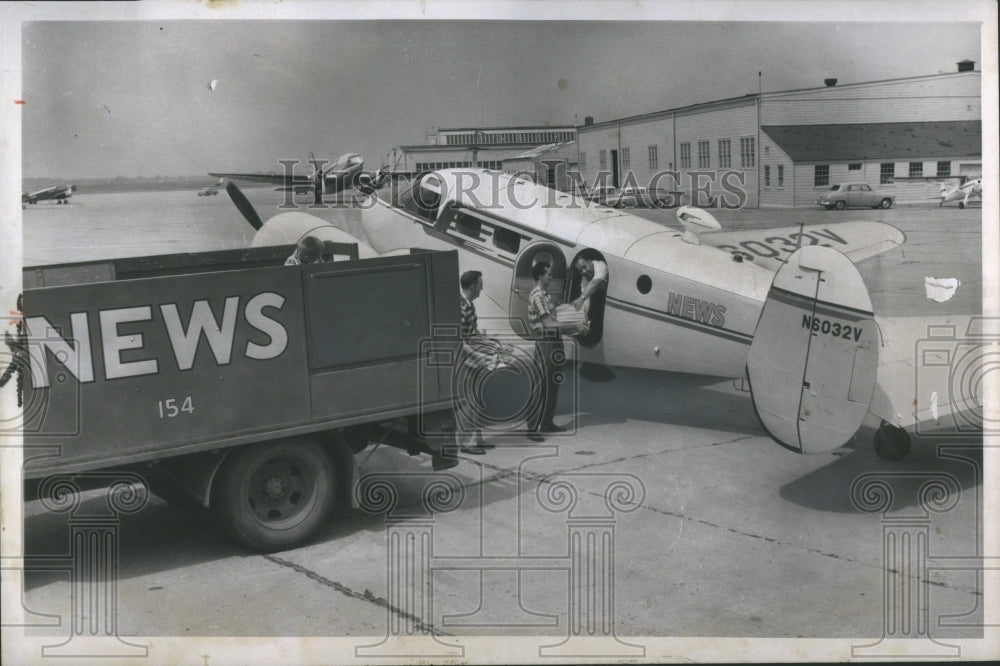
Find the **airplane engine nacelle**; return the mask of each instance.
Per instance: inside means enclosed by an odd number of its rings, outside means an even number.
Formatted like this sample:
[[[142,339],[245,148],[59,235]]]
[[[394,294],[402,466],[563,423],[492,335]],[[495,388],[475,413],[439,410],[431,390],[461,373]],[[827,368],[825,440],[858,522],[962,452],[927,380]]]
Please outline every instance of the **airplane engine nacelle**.
[[[754,408],[767,433],[781,445],[800,453],[824,453],[844,445],[854,436],[868,412],[874,394],[878,363],[878,333],[869,294],[858,271],[847,257],[834,249],[816,245],[804,247],[792,254],[776,274],[759,318],[747,362],[747,371]]]
[[[716,231],[722,228],[720,223],[709,213],[702,209],[686,205],[678,208],[676,212],[677,217],[683,226],[685,230],[682,240],[689,243],[697,245],[701,243],[699,235],[707,231]]]
[[[370,258],[380,256],[368,243],[339,228],[335,227],[318,217],[300,212],[288,212],[276,216],[270,219],[255,233],[250,247],[258,247],[295,244],[304,236],[311,235],[322,241],[328,241],[340,243],[358,243],[359,258]]]

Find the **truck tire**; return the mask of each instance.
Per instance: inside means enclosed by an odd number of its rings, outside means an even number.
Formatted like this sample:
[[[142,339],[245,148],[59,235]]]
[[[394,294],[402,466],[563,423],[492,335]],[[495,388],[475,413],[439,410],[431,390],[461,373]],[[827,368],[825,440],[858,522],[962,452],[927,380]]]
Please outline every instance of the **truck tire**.
[[[323,447],[314,441],[294,439],[277,442],[264,442],[233,450],[220,470],[212,489],[211,508],[221,527],[240,543],[255,551],[271,552],[292,548],[308,540],[327,519],[333,505],[336,488],[335,472],[331,458]]]

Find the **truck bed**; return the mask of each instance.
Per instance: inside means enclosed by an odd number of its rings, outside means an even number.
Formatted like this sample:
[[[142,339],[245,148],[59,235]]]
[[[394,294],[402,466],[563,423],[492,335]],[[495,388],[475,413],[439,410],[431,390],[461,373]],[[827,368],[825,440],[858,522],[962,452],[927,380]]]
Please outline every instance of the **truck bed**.
[[[408,255],[358,260],[348,246],[337,250],[344,260],[304,266],[283,266],[291,246],[28,267],[24,269],[24,305],[31,363],[24,390],[25,478],[123,465],[450,408],[451,404],[451,358],[456,357],[459,294],[456,252],[415,252]]]

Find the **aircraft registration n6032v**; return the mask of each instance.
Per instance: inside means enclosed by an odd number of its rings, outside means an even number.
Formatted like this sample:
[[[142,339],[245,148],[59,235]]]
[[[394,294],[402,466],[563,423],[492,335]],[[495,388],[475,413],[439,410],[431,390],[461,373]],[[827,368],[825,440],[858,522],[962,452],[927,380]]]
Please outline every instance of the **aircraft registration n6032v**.
[[[843,222],[807,232],[802,228],[726,231],[706,210],[685,206],[676,211],[683,233],[637,216],[499,172],[473,169],[447,169],[391,181],[388,187],[367,189],[360,202],[363,239],[302,212],[283,213],[262,224],[233,183],[226,189],[256,230],[253,246],[293,243],[306,233],[335,242],[358,241],[361,256],[407,251],[411,248],[458,249],[462,268],[482,270],[484,282],[481,317],[503,316],[513,332],[525,338],[532,266],[543,261],[551,266],[553,278],[549,291],[558,306],[579,296],[581,277],[573,266],[579,257],[605,261],[609,274],[606,292],[593,295],[589,308],[590,329],[576,338],[579,362],[748,380],[754,408],[765,429],[780,445],[801,453],[827,452],[848,443],[870,411],[884,422],[875,437],[878,455],[899,459],[909,452],[909,439],[904,430],[891,424],[892,406],[875,403],[879,341],[870,295],[853,263],[903,244],[905,237],[895,226],[877,222]]]

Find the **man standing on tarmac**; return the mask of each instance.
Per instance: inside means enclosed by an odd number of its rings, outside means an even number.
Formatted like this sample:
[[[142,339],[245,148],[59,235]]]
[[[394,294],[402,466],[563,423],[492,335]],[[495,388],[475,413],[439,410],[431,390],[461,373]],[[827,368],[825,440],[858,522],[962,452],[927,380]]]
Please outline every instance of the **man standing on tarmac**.
[[[528,439],[535,441],[544,441],[542,434],[564,432],[565,428],[556,425],[553,421],[558,394],[559,383],[563,380],[561,369],[565,359],[565,352],[561,335],[563,326],[556,318],[555,307],[547,291],[552,279],[550,266],[546,263],[537,263],[531,270],[536,284],[529,297],[528,321],[532,336],[535,342],[535,359],[542,376],[540,402],[530,416],[527,424],[529,432]]]
[[[481,294],[483,287],[483,280],[481,271],[470,270],[463,273],[460,277],[461,296],[460,305],[460,335],[463,342],[460,362],[469,364],[472,372],[477,372],[476,368],[482,365],[483,353],[477,350],[475,342],[486,342],[485,333],[478,328],[477,313],[473,302]],[[471,434],[469,443],[463,444],[460,440],[460,450],[464,453],[476,455],[485,454],[487,449],[493,449],[496,445],[486,443],[482,436],[481,428],[476,425]],[[470,434],[458,432],[457,436],[461,439]]]

